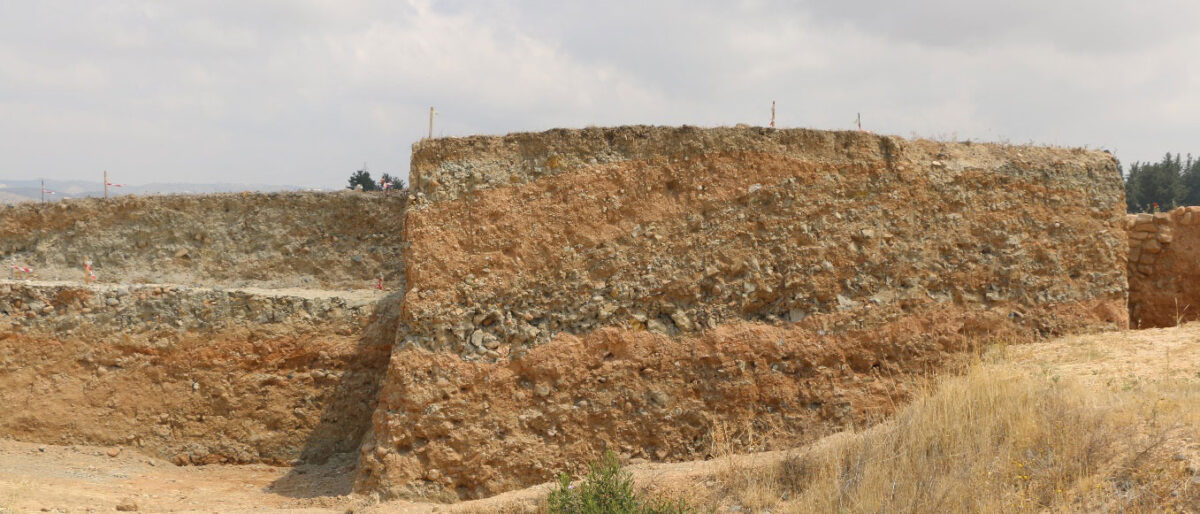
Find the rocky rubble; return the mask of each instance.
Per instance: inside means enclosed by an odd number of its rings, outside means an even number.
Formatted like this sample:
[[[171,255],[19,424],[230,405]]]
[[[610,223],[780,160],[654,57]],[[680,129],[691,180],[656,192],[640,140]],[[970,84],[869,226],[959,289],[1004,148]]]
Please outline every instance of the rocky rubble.
[[[83,262],[90,258],[99,281],[112,284],[161,283],[207,286],[301,287],[311,289],[366,289],[374,286],[379,275],[395,290],[402,278],[401,221],[407,201],[403,195],[345,192],[341,193],[259,193],[157,196],[67,200],[50,204],[22,204],[0,207],[0,263],[32,268],[40,280],[84,281]]]
[[[801,131],[762,132],[757,154],[732,157],[755,131],[729,131],[731,140],[715,139],[717,130],[696,136],[709,152],[699,156],[667,155],[649,163],[630,159],[623,167],[601,164],[575,172],[569,187],[548,177],[527,185],[469,194],[446,187],[464,179],[459,170],[475,166],[475,159],[454,160],[421,176],[438,183],[440,201],[416,207],[409,215],[409,274],[415,278],[407,303],[407,343],[494,361],[547,341],[560,332],[583,334],[605,325],[627,325],[669,335],[697,331],[729,321],[795,322],[816,315],[927,298],[997,308],[1124,296],[1124,269],[1094,267],[1095,262],[1116,262],[1123,251],[1122,232],[1113,205],[1122,195],[1110,182],[1088,183],[1098,174],[1113,174],[1111,161],[1061,163],[1051,174],[1036,168],[1016,150],[1007,160],[994,148],[942,148],[935,144],[831,134],[823,141]],[[845,145],[876,161],[829,162],[795,155],[810,147],[827,152]],[[695,130],[658,130],[664,148],[688,148],[681,141]],[[953,159],[973,152],[991,161],[966,165]],[[530,135],[500,139],[517,146]],[[937,210],[911,210],[913,203]],[[889,161],[879,148],[895,152]],[[462,145],[479,147],[472,137]],[[450,200],[451,190],[465,196]],[[1037,182],[1021,181],[1023,173]]]
[[[346,335],[356,333],[375,307],[370,299],[352,299],[331,295],[311,297],[293,296],[283,293],[266,295],[237,290],[170,285],[113,285],[87,286],[79,284],[33,284],[11,281],[0,285],[0,323],[8,321],[9,331],[42,333],[59,337],[86,337],[90,340],[108,342],[155,334],[207,333],[236,328],[267,330],[274,326],[301,333],[307,330],[317,330]]]

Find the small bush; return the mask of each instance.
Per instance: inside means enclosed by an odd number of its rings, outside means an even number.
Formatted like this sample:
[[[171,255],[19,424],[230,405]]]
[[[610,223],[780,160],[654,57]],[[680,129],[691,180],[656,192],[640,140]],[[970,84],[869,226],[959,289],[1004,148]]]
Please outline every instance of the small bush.
[[[683,501],[672,502],[667,500],[640,498],[635,491],[631,474],[627,471],[620,469],[618,458],[612,451],[606,451],[599,460],[590,464],[589,474],[576,486],[571,484],[571,478],[565,473],[560,474],[558,488],[552,491],[548,498],[549,512],[555,514],[665,514],[685,513],[691,511]]]

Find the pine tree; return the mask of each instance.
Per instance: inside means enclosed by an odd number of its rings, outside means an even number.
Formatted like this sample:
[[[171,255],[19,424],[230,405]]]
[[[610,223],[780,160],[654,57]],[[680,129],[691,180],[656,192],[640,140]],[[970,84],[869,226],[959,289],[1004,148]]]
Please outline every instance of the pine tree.
[[[1155,163],[1143,163],[1135,162],[1131,167],[1126,183],[1127,209],[1131,212],[1147,212],[1155,209],[1164,211],[1189,202],[1191,189],[1183,177],[1184,165],[1180,155],[1172,155],[1167,152],[1162,161]]]
[[[1184,191],[1184,196],[1181,203],[1184,205],[1200,205],[1200,161],[1195,161],[1190,153],[1183,168],[1181,175],[1181,184]]]
[[[361,185],[364,191],[371,191],[380,189],[379,185],[371,177],[368,171],[364,168],[356,171],[350,175],[348,189],[356,189],[357,186]]]

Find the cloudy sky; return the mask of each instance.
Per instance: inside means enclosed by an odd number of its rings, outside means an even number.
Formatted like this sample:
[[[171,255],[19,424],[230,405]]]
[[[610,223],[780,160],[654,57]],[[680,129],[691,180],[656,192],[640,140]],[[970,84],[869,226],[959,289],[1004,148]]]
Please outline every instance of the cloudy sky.
[[[1111,149],[1123,162],[1158,159],[1164,152],[1200,152],[1200,2],[1177,0],[1016,0],[973,2],[959,0],[723,1],[373,1],[233,0],[110,1],[0,0],[0,179],[37,178],[97,180],[105,168],[119,181],[282,183],[313,187],[338,187],[365,161],[371,171],[407,174],[410,145],[425,134],[429,106],[436,106],[435,136],[452,136],[622,124],[765,125],[775,99],[779,126],[846,130],[860,111],[866,130],[903,136],[1041,143]]]

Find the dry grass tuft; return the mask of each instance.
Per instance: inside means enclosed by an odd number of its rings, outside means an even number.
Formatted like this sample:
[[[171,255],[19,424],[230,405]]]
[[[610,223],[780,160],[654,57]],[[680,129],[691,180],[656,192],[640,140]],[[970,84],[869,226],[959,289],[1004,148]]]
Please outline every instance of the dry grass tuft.
[[[712,495],[714,506],[736,504],[754,511],[791,512],[910,512],[1115,511],[1134,512],[1195,511],[1200,503],[1200,485],[1184,453],[1198,434],[1197,416],[1200,411],[1200,386],[1195,381],[1164,383],[1118,390],[1085,387],[1078,382],[1012,364],[978,363],[963,375],[945,379],[900,410],[894,418],[868,430],[838,435],[768,465],[732,467],[720,474],[721,488]]]

